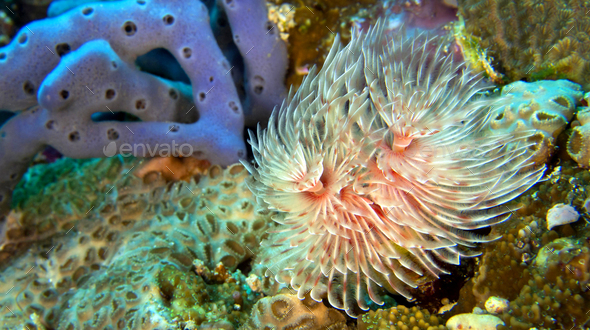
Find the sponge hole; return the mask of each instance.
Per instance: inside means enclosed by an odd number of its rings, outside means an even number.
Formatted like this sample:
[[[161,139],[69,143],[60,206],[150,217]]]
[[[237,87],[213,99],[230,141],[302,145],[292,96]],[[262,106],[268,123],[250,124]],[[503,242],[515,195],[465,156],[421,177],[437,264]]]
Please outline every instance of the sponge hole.
[[[6,53],[0,53],[0,60],[2,60],[6,59],[7,55],[6,57]]]
[[[61,90],[59,93],[60,97],[65,100],[68,99],[69,95],[69,91],[65,90]]]
[[[24,34],[21,34],[18,38],[18,42],[21,44],[27,43],[26,42],[28,38],[27,35],[23,33]]]
[[[55,125],[55,121],[54,120],[50,120],[45,123],[45,127],[48,129],[54,129]]]
[[[136,110],[145,110],[147,106],[147,103],[145,99],[138,99],[140,100],[136,100],[135,105]]]
[[[71,48],[69,44],[67,43],[60,43],[55,46],[55,49],[58,55],[61,57],[71,51]]]
[[[179,96],[178,93],[178,91],[174,89],[170,89],[169,91],[169,95],[172,99],[177,100]]]
[[[257,75],[253,77],[253,82],[252,80],[253,85],[253,89],[254,93],[260,95],[264,90],[265,79],[258,75]]]
[[[174,16],[168,14],[163,17],[163,22],[167,25],[172,25],[174,22],[175,21]]]
[[[82,14],[86,16],[87,16],[93,13],[94,9],[90,7],[86,8],[85,7],[82,11]]]
[[[145,5],[146,3],[146,1],[142,0],[138,0],[137,3],[137,4],[141,5]]]
[[[239,113],[240,110],[236,103],[234,101],[230,101],[228,104],[231,109],[236,113]]]
[[[122,29],[127,36],[133,36],[137,31],[137,27],[135,23],[131,21],[126,21],[123,25]]]
[[[107,130],[107,138],[112,141],[117,140],[119,137],[120,136],[117,130],[113,128],[111,128]]]
[[[35,92],[35,88],[32,82],[28,81],[25,81],[23,85],[23,90],[26,94],[31,95],[33,95]]]
[[[274,33],[274,26],[272,22],[268,21],[265,23],[265,27],[267,31],[266,35],[267,34],[269,34],[273,35]]]
[[[206,97],[206,93],[202,92],[200,92],[198,96],[199,102],[203,102],[204,101]]]
[[[183,48],[182,51],[183,57],[188,59],[189,58],[192,56],[192,52],[191,48],[187,47]]]
[[[116,94],[115,90],[111,89],[108,89],[105,93],[105,98],[109,100],[112,100],[116,95]]]
[[[76,131],[69,133],[68,139],[72,142],[76,142],[80,140],[80,133]]]

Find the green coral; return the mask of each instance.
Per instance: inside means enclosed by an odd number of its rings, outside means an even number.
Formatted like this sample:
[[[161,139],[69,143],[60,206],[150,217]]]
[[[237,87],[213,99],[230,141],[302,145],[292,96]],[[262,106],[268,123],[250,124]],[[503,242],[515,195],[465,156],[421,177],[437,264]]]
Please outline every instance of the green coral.
[[[458,0],[459,14],[465,18],[465,29],[468,34],[479,39],[479,49],[485,49],[493,59],[492,64],[494,68],[506,76],[507,82],[525,79],[531,81],[545,79],[568,79],[582,85],[586,88],[590,87],[590,38],[588,34],[590,30],[590,0],[538,0],[524,1],[502,0]]]
[[[216,324],[224,322],[228,322],[236,327],[245,322],[254,302],[254,299],[243,299],[247,294],[232,276],[223,281],[218,281],[208,284],[193,271],[186,272],[171,265],[165,265],[158,275],[157,282],[162,293],[169,303],[170,314],[178,319],[193,322],[197,325],[206,324]],[[239,278],[242,274],[238,271],[235,276]]]

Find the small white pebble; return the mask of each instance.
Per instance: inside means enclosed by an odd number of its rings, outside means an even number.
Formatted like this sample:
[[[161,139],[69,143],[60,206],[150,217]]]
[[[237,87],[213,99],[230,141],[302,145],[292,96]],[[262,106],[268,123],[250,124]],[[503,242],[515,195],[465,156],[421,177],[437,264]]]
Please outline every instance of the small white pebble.
[[[459,314],[452,317],[447,321],[446,326],[451,330],[496,330],[497,325],[506,325],[503,321],[496,316],[492,315],[464,314]]]
[[[547,227],[549,231],[554,227],[567,224],[572,223],[578,220],[579,216],[578,212],[572,206],[567,204],[560,203],[553,206],[547,213]]]
[[[585,200],[583,205],[586,211],[586,212],[590,213],[590,197]]]
[[[485,305],[486,311],[491,314],[499,314],[504,312],[508,310],[509,308],[509,301],[506,299],[494,296],[491,296],[486,300]]]

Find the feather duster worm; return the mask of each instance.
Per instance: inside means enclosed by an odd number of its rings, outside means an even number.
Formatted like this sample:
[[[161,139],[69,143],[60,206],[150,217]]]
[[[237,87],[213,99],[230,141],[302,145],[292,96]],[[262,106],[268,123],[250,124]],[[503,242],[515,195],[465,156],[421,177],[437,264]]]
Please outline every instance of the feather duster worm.
[[[480,96],[489,87],[437,44],[438,39],[422,35],[409,40],[398,38],[386,42],[380,24],[366,33],[357,33],[345,48],[337,38],[321,71],[311,70],[296,93],[292,90],[280,109],[272,115],[267,129],[249,133],[256,165],[245,164],[253,175],[250,188],[260,201],[279,213],[280,230],[271,234],[261,261],[278,281],[289,281],[301,299],[308,292],[318,302],[326,293],[329,303],[354,317],[358,307],[367,310],[366,297],[379,304],[383,303],[377,290],[382,287],[410,298],[407,287],[416,287],[418,278],[445,273],[442,263],[459,264],[461,256],[475,256],[474,245],[495,238],[475,236],[472,230],[492,225],[508,218],[511,212],[503,204],[519,195],[542,178],[544,167],[532,165],[526,139],[534,132],[494,135],[487,128],[493,98]]]

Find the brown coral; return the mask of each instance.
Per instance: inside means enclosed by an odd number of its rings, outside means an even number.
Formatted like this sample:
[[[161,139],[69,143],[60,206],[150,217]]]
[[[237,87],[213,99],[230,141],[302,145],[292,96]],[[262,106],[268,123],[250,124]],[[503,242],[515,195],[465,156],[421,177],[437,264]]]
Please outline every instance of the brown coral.
[[[459,0],[459,12],[465,19],[467,33],[480,39],[480,46],[494,58],[493,65],[507,76],[509,82],[525,78],[530,80],[566,78],[590,88],[586,79],[590,74],[590,40],[588,36],[590,29],[590,20],[587,15],[590,8],[590,2],[583,0],[555,0],[547,1],[541,0],[523,1],[501,0]]]
[[[278,330],[302,329],[313,330],[317,329],[340,330],[346,330],[348,329],[344,315],[332,308],[327,307],[321,303],[316,302],[308,296],[303,300],[299,300],[296,294],[283,293],[272,297],[266,297],[260,300],[254,305],[250,319],[240,330],[269,330],[273,329]]]
[[[370,330],[387,329],[391,330],[402,329],[425,330],[448,329],[444,325],[444,321],[438,316],[432,314],[427,310],[421,309],[417,307],[408,308],[404,306],[399,306],[384,310],[378,310],[375,312],[371,311],[359,319],[358,328],[360,330]]]

